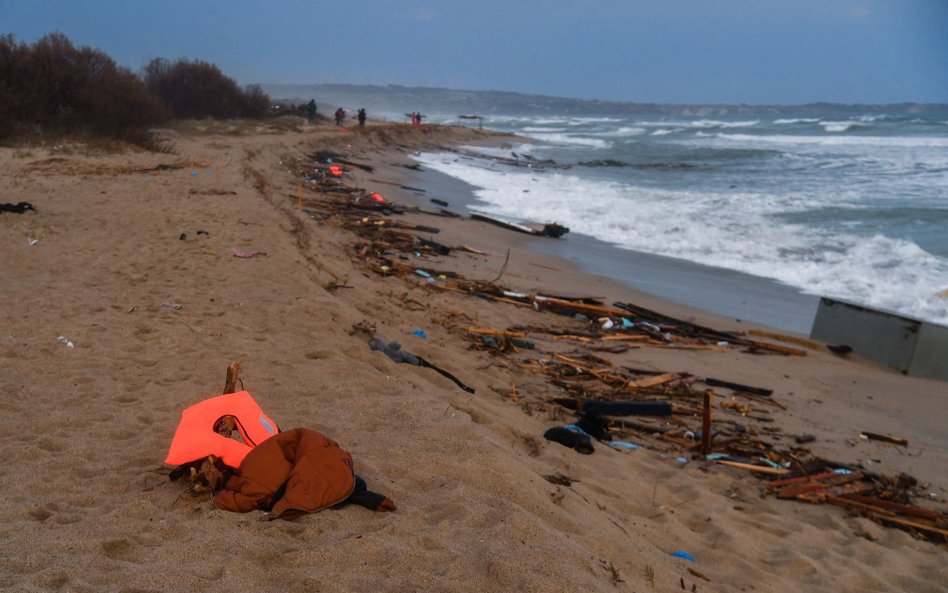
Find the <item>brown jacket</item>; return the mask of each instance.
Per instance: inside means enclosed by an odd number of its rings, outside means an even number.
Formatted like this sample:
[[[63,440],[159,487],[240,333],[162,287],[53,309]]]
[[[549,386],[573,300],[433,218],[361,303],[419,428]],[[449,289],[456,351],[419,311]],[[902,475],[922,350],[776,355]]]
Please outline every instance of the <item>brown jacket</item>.
[[[322,434],[308,429],[298,428],[272,436],[251,450],[243,460],[234,476],[229,479],[224,489],[213,499],[216,507],[237,512],[247,512],[258,509],[271,510],[271,518],[288,517],[304,513],[310,513],[341,503],[353,493],[355,482],[352,457],[335,442]]]

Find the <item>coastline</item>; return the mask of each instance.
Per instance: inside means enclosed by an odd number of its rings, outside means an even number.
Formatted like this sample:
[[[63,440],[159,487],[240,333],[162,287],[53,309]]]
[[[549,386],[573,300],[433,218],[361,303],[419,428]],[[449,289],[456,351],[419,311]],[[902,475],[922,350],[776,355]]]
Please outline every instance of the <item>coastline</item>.
[[[614,279],[633,289],[692,308],[703,310],[716,315],[766,326],[807,336],[811,329],[819,302],[819,296],[806,294],[780,282],[735,271],[695,263],[675,258],[622,249],[588,236],[570,232],[562,242],[545,238],[528,238],[530,248],[575,262],[585,271]],[[427,167],[420,172],[412,174],[418,179],[410,184],[428,189],[431,196],[446,195],[451,196],[451,207],[460,214],[468,215],[476,205],[475,187]],[[425,196],[414,196],[419,200]]]
[[[470,591],[681,590],[680,582],[699,591],[946,590],[945,549],[833,507],[775,500],[748,473],[643,447],[627,453],[596,444],[596,453],[584,456],[541,437],[546,429],[569,418],[539,402],[551,393],[535,376],[472,346],[463,328],[569,324],[551,314],[430,289],[422,277],[386,277],[362,267],[356,258],[358,238],[328,218],[303,214],[299,194],[316,204],[327,196],[305,188],[296,160],[321,149],[343,152],[375,171],[351,171],[345,180],[397,202],[428,200],[397,185],[416,186],[408,152],[497,137],[435,126],[371,126],[364,131],[302,125],[297,129],[199,122],[177,132],[175,153],[94,154],[0,149],[9,201],[31,200],[38,212],[2,218],[4,282],[2,356],[8,371],[1,376],[5,457],[0,586],[20,589],[205,591],[208,587],[277,591]],[[942,500],[947,494],[944,383],[909,378],[879,366],[814,350],[801,357],[644,347],[613,357],[616,364],[726,378],[771,388],[786,410],[772,409],[762,431],[777,441],[812,432],[815,452],[889,473],[911,472]],[[354,455],[357,472],[399,506],[395,514],[378,514],[350,506],[287,522],[214,510],[206,500],[184,498],[162,462],[182,408],[219,393],[227,364],[244,360],[243,384],[284,430],[298,426],[324,431]],[[499,274],[511,290],[553,289],[633,302],[725,330],[745,331],[759,327],[665,301],[604,277],[582,273],[576,263],[534,250],[534,240],[481,223],[414,213],[397,219],[441,229],[424,237],[494,253],[409,257],[408,263],[488,281]],[[429,369],[394,363],[349,331],[362,322],[374,326],[377,334],[451,371],[476,389],[474,396]],[[859,440],[860,429],[903,435],[908,447]],[[554,484],[544,477],[558,474],[573,479],[572,485]],[[681,549],[697,559],[692,563],[670,554]],[[537,340],[541,350],[555,349],[554,340]],[[267,255],[235,258],[233,249]]]

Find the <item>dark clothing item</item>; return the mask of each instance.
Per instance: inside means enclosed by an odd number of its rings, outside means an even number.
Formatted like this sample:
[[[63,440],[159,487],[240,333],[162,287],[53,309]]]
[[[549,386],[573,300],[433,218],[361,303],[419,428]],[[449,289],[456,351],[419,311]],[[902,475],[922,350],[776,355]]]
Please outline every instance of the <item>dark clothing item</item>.
[[[547,430],[544,434],[544,438],[551,441],[556,442],[570,448],[574,449],[580,453],[585,454],[592,454],[594,450],[591,437],[583,432],[575,428],[559,427],[554,427]]]
[[[8,203],[4,203],[0,204],[0,213],[5,212],[9,212],[18,214],[22,214],[30,210],[35,211],[35,207],[29,202],[22,201],[16,204]]]

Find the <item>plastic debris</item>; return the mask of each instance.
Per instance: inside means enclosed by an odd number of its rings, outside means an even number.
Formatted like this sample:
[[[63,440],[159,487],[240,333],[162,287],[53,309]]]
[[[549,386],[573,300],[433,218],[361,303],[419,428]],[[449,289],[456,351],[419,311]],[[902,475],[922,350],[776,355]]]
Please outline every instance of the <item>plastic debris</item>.
[[[73,342],[64,336],[60,335],[57,340],[63,343],[68,347],[70,348],[74,348],[75,346]]]
[[[417,336],[423,339],[427,339],[428,337],[424,331],[424,330],[420,329],[412,331],[413,335]]]
[[[676,551],[671,553],[672,556],[685,559],[693,563],[697,563],[696,562],[695,558],[690,554],[686,552],[682,551]]]

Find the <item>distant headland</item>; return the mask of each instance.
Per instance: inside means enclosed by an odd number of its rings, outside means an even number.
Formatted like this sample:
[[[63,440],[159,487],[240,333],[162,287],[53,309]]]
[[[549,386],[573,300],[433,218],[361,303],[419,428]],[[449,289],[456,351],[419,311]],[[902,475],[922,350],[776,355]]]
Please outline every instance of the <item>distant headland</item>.
[[[703,104],[669,104],[624,102],[568,98],[500,91],[484,91],[390,85],[314,84],[262,84],[263,89],[274,99],[298,100],[314,98],[321,103],[350,106],[357,105],[375,111],[413,111],[419,109],[448,113],[505,114],[509,115],[546,113],[555,114],[637,114],[683,116],[761,115],[854,115],[889,114],[919,115],[948,113],[948,103],[930,104],[909,102],[893,104],[845,104],[821,102],[799,105]]]

